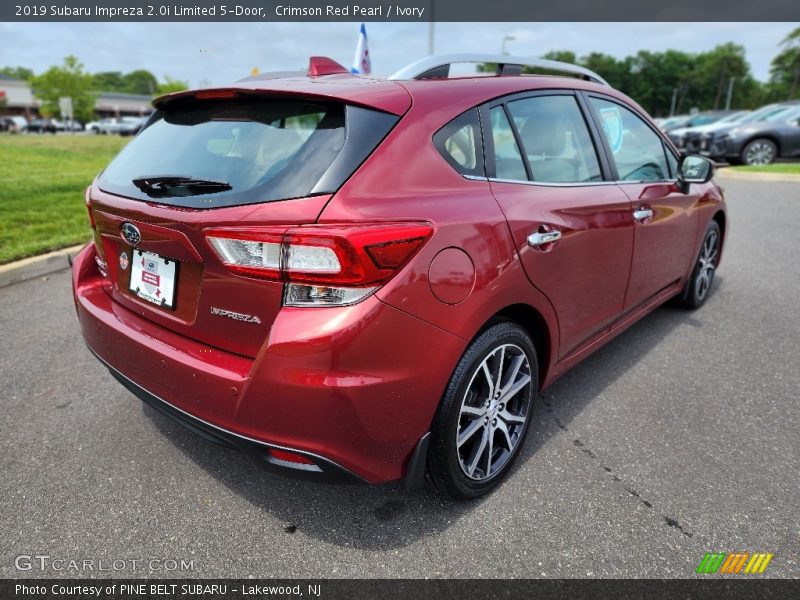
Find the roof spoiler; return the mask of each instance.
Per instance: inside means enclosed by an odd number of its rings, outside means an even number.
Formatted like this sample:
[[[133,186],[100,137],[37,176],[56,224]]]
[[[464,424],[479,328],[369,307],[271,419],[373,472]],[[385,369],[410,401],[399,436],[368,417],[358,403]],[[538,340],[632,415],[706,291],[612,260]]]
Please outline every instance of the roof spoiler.
[[[337,62],[327,57],[319,56],[312,56],[309,60],[309,65],[307,73],[307,77],[313,77],[337,74],[350,74],[349,70]]]
[[[497,64],[496,76],[520,75],[523,67],[532,67],[576,75],[586,80],[595,82],[610,87],[607,81],[595,72],[580,66],[568,63],[546,59],[531,57],[524,57],[496,54],[465,53],[467,54],[452,54],[438,55],[427,57],[410,64],[391,75],[388,80],[404,80],[438,78],[448,78],[452,64],[462,63],[475,64]]]

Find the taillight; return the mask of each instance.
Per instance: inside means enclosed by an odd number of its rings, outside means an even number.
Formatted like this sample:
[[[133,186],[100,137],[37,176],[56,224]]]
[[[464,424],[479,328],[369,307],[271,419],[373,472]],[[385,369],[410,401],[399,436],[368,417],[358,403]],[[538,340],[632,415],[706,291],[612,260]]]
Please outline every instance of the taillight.
[[[284,304],[288,306],[314,306],[354,304],[364,299],[387,281],[415,255],[432,233],[431,225],[422,223],[390,223],[362,225],[309,225],[294,227],[279,227],[224,229],[212,229],[205,232],[209,243],[221,260],[232,272],[247,276],[285,282]]]
[[[86,209],[87,209],[90,226],[94,230],[96,229],[95,222],[93,214],[91,205],[90,192],[91,187],[87,187],[85,191],[85,197],[84,195]]]
[[[92,232],[93,240],[96,252],[95,260],[98,271],[103,277],[108,277],[108,267],[105,259],[105,255],[96,226],[92,208],[91,195],[90,196],[91,186],[86,188],[84,198],[89,220],[89,222]]]

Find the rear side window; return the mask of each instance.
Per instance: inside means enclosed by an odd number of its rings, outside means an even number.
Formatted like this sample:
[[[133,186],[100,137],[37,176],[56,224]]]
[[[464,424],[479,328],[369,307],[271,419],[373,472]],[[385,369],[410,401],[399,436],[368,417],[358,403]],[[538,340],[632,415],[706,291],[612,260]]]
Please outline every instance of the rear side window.
[[[574,96],[538,96],[509,102],[507,106],[518,132],[530,166],[533,180],[545,183],[583,183],[603,180],[598,160],[585,120]]]
[[[622,181],[662,181],[670,178],[670,172],[666,159],[665,147],[660,137],[637,115],[630,110],[616,103],[591,96],[590,101],[598,114],[603,133],[611,150],[618,174],[618,179]]]
[[[443,127],[434,135],[433,140],[434,145],[445,160],[461,175],[484,176],[484,166],[480,125],[477,110],[473,109],[461,115]]]
[[[257,99],[246,101],[221,101],[189,102],[156,114],[149,124],[112,162],[101,175],[98,185],[106,191],[140,199],[158,198],[160,203],[201,208],[236,205],[308,196],[313,194],[334,192],[374,148],[397,121],[396,117],[339,103],[298,100]],[[143,185],[142,181],[157,183],[152,186]]]
[[[512,129],[503,106],[491,108],[490,115],[495,163],[495,176],[499,179],[515,181],[527,181],[528,177],[523,160]]]

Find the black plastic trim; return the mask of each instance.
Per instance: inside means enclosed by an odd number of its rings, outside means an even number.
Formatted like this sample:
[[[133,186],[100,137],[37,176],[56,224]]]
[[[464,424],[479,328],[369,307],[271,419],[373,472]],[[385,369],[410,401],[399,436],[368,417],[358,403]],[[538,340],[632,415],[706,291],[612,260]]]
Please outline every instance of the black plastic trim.
[[[427,455],[431,432],[427,432],[418,442],[409,460],[404,481],[404,486],[406,490],[419,490],[423,488],[425,483],[425,473],[427,462]]]
[[[345,105],[346,136],[344,146],[323,175],[311,190],[312,195],[318,194],[333,193],[339,189],[349,177],[353,174],[378,146],[402,117],[396,115],[351,105]]]

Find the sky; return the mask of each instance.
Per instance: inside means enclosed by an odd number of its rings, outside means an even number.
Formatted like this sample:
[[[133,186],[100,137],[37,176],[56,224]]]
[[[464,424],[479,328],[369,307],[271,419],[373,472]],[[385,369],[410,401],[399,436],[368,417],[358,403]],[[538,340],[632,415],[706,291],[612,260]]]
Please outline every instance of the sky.
[[[305,69],[310,55],[326,55],[348,67],[352,64],[359,23],[280,23],[0,23],[0,66],[26,66],[38,73],[61,61],[68,54],[77,55],[89,72],[147,69],[163,80],[166,76],[187,81],[192,86],[225,84],[249,75],[254,66],[262,72]],[[770,60],[780,51],[779,42],[799,23],[438,23],[434,25],[436,53],[465,52],[500,53],[504,36],[515,37],[505,44],[510,55],[539,56],[550,50],[570,50],[581,56],[596,50],[621,58],[642,49],[657,51],[672,49],[695,52],[711,49],[717,44],[732,41],[744,46],[754,76],[762,81],[768,79]],[[429,25],[425,23],[366,23],[374,75],[385,76],[427,54]]]

